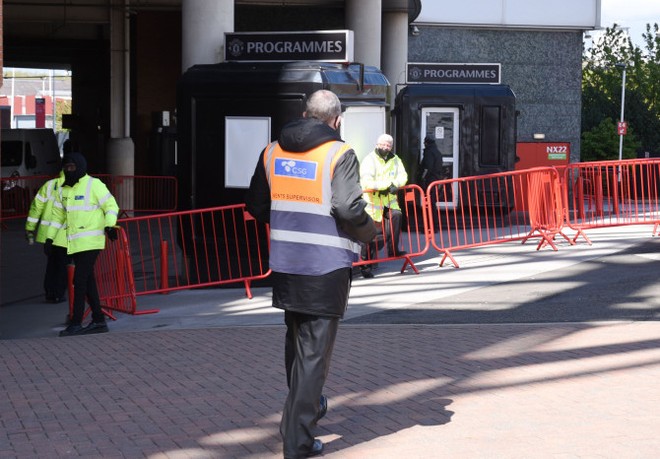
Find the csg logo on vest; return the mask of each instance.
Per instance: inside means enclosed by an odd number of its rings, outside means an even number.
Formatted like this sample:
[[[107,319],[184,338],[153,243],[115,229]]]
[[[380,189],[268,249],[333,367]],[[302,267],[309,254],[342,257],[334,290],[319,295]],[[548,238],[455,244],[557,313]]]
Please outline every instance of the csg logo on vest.
[[[312,161],[308,161],[285,159],[277,158],[276,157],[274,175],[279,176],[299,179],[316,180],[318,164]]]

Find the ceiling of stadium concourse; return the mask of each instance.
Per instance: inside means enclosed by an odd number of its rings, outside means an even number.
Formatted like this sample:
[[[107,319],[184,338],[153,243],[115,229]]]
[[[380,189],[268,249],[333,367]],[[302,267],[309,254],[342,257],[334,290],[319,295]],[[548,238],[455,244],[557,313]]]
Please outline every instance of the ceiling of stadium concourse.
[[[60,46],[64,43],[81,43],[108,39],[111,12],[113,8],[127,9],[129,13],[138,15],[142,12],[177,12],[181,10],[182,0],[3,0],[3,31],[5,40],[5,66],[12,66],[12,59],[22,58],[27,54],[39,55],[38,48],[49,48]],[[295,7],[344,8],[347,0],[234,0],[234,6]],[[411,22],[421,11],[421,0],[382,0],[382,8],[384,12],[399,11],[407,11]],[[46,51],[41,58],[48,58],[50,51]],[[58,59],[53,55],[53,61]]]
[[[53,31],[71,24],[103,24],[109,21],[109,9],[114,8],[127,8],[134,13],[141,11],[176,11],[181,9],[182,0],[3,0],[5,24],[12,28],[13,24],[28,24],[49,23],[53,26]],[[341,0],[235,0],[234,5],[298,7],[302,6],[335,7],[343,7],[347,1]],[[421,5],[421,0],[382,0],[383,11],[399,11],[406,10],[419,12]]]

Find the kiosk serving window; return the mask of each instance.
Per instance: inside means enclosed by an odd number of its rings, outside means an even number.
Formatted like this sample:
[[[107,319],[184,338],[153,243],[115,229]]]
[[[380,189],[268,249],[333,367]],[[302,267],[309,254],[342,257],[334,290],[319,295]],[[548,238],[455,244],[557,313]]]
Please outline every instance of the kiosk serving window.
[[[225,121],[226,130],[225,141],[225,188],[248,188],[253,172],[262,150],[270,141],[271,135],[271,117],[226,116]]]

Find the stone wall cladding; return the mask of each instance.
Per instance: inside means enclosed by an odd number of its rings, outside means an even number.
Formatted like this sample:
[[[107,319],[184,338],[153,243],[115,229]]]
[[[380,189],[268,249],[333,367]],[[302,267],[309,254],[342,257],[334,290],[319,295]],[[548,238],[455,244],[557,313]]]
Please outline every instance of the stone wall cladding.
[[[408,62],[459,63],[501,63],[502,83],[510,86],[516,95],[516,108],[520,112],[517,125],[517,138],[519,142],[533,141],[533,133],[544,133],[546,141],[571,142],[571,161],[579,161],[580,141],[582,59],[582,35],[579,31],[507,30],[452,28],[435,26],[419,26],[420,35],[409,37]]]

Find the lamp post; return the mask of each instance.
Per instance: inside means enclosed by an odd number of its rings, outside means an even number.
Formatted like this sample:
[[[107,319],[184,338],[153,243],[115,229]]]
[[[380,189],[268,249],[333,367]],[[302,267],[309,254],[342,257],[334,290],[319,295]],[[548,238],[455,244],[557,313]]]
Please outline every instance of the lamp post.
[[[624,123],[625,96],[626,74],[626,63],[616,63],[615,67],[622,69],[622,78],[621,101],[621,107],[620,122]],[[623,129],[619,129],[619,135],[620,139],[619,144],[619,161],[623,160],[622,159],[623,141],[624,132],[623,134]]]

